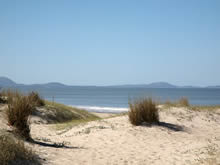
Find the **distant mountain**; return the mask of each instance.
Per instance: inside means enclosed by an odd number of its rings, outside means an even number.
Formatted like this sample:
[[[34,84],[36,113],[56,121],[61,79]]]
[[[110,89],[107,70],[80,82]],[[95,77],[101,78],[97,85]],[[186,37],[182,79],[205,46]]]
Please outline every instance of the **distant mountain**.
[[[43,84],[29,84],[31,85],[18,84],[15,82],[6,77],[0,77],[0,87],[26,87],[33,88],[31,87],[36,88],[64,88],[69,86],[56,82],[54,82]]]
[[[82,86],[70,86],[60,83],[56,82],[52,82],[44,84],[32,84],[30,85],[18,84],[15,82],[6,77],[0,77],[0,89],[1,87],[5,88],[10,87],[16,88],[23,87],[30,89],[43,88],[62,88],[79,87],[84,87]],[[202,87],[192,86],[178,86],[170,84],[166,82],[153,82],[155,83],[147,84],[143,84],[129,85],[131,84],[126,85],[122,85],[106,86],[104,87],[122,88],[200,88]],[[209,86],[203,88],[220,88],[220,85],[216,86]],[[92,87],[90,86],[85,86],[88,87]],[[93,87],[95,87],[94,85]],[[97,85],[96,87],[98,87]]]
[[[166,82],[157,82],[149,84],[148,83],[147,87],[152,88],[177,88],[177,86],[170,84]]]
[[[177,86],[170,84],[166,82],[154,82],[156,83],[147,84],[143,84],[129,85],[118,85],[112,86],[110,87],[114,87],[118,88],[116,87],[125,88],[177,88]]]
[[[68,86],[61,83],[55,82],[50,82],[52,83],[42,84],[42,85],[49,88],[63,88],[68,87]]]
[[[1,87],[5,87],[16,86],[17,84],[13,81],[6,77],[0,77],[0,85]]]

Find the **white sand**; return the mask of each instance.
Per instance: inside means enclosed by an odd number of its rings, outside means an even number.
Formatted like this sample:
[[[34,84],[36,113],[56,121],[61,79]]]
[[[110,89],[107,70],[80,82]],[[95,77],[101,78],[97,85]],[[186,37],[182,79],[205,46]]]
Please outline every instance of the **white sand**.
[[[171,108],[173,109],[160,111],[160,121],[163,122],[160,126],[153,126],[149,127],[145,126],[132,126],[128,121],[128,116],[121,116],[87,123],[89,124],[80,125],[64,131],[58,131],[54,130],[53,125],[31,123],[31,135],[36,141],[40,141],[46,144],[61,143],[70,148],[56,148],[52,146],[45,146],[36,144],[31,145],[34,151],[36,151],[43,160],[43,164],[54,165],[111,165],[115,164],[130,165],[139,165],[156,164],[160,165],[181,164],[185,165],[198,164],[220,164],[220,110],[211,113],[207,111],[202,112],[192,111],[182,108]]]
[[[67,146],[76,148],[57,148],[34,145],[33,148],[46,160],[45,164],[67,165],[71,164],[82,165],[128,164],[131,165],[136,164],[140,165],[153,164],[163,165],[178,164],[220,164],[220,109],[215,113],[190,111],[183,108],[173,108],[171,109],[160,112],[160,121],[163,122],[163,126],[154,126],[150,127],[142,126],[135,127],[130,124],[127,116],[122,116],[88,123],[88,124],[75,127],[60,134],[61,132],[56,132],[47,125],[32,124],[32,135],[33,139],[39,139],[47,143],[65,143]],[[184,129],[182,130],[174,130],[175,125]]]

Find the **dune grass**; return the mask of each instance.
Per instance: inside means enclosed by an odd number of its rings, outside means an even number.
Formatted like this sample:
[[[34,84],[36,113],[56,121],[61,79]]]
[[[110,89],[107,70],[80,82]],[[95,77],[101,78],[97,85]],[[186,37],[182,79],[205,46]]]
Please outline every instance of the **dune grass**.
[[[220,105],[191,105],[190,108],[191,110],[200,111],[213,111],[220,110]]]
[[[51,123],[56,123],[56,129],[60,130],[65,128],[74,126],[80,124],[85,123],[91,121],[98,120],[101,118],[85,110],[80,109],[68,106],[58,103],[53,102],[45,101],[46,105],[45,104],[46,109],[54,111],[57,114],[54,116],[50,116],[53,122]]]
[[[16,139],[9,135],[0,135],[0,164],[3,165],[15,165],[19,164],[26,165],[31,164],[35,165],[39,165],[41,164],[38,158],[34,152],[29,148],[28,148],[25,146],[23,141]]]
[[[34,108],[34,106],[30,100],[29,96],[26,96],[21,93],[17,92],[8,91],[7,95],[8,107],[6,111],[7,121],[8,121],[8,125],[13,127],[16,134],[18,134],[23,138],[26,140],[30,140],[30,134],[29,117],[31,114]]]
[[[28,96],[30,100],[34,106],[44,106],[45,104],[45,102],[40,96],[37,92],[32,91],[31,94],[30,92]]]
[[[166,103],[162,104],[167,108],[172,107],[189,107],[190,105],[189,101],[187,97],[181,97],[179,100],[175,101],[170,101],[168,100],[164,102]]]
[[[18,97],[22,94],[18,91],[16,90],[7,89],[9,90],[5,90],[1,91],[0,95],[2,99],[3,99],[6,104],[12,103],[13,99]]]
[[[187,97],[181,97],[179,100],[175,101],[171,102],[173,101],[169,101],[169,100],[162,104],[163,106],[164,104],[163,108],[167,109],[165,108],[178,107],[186,107],[191,110],[200,111],[206,111],[204,110],[211,111],[215,111],[220,109],[220,105],[191,105],[189,102],[189,101]]]
[[[136,126],[140,125],[145,122],[145,123],[149,124],[158,123],[159,121],[159,115],[158,110],[156,106],[156,105],[152,99],[153,98],[145,98],[147,99],[142,99],[134,101],[133,103],[129,103],[130,111],[128,113],[129,120],[131,123],[132,124]]]

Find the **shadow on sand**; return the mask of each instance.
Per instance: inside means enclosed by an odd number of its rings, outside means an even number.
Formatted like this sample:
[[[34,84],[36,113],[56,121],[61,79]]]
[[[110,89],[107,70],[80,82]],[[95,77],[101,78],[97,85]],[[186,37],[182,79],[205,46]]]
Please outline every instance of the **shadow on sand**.
[[[185,127],[178,125],[164,122],[160,122],[159,121],[158,126],[167,128],[168,129],[176,132],[181,131],[185,131]]]
[[[141,126],[148,126],[146,127],[156,126],[163,127],[169,129],[169,130],[177,132],[182,131],[186,131],[184,126],[182,126],[178,125],[165,122],[157,122],[159,123],[155,123],[151,125],[145,123]]]
[[[37,141],[33,139],[32,138],[29,142],[33,144],[35,144],[45,147],[59,148],[74,149],[86,149],[82,147],[80,147],[68,146],[63,143],[54,143],[50,144],[52,143],[47,143],[39,141]]]

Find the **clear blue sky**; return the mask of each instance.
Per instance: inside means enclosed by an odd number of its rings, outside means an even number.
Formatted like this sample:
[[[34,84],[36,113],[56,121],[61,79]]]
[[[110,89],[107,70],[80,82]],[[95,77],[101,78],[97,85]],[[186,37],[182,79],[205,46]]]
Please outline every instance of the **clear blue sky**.
[[[107,0],[102,0],[98,1],[94,0],[80,0],[76,1],[72,0],[0,0],[0,76],[6,76],[20,83],[42,83],[56,81],[73,85],[104,85],[149,83],[157,81],[164,81],[178,85],[220,85],[220,0],[214,0]]]

